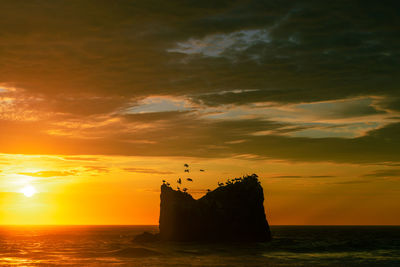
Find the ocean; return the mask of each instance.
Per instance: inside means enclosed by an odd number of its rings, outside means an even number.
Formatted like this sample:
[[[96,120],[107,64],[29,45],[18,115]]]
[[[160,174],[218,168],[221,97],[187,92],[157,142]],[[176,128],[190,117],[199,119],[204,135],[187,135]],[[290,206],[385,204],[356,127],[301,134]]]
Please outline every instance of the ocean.
[[[235,243],[231,244],[183,243],[152,243],[140,245],[132,242],[134,236],[144,231],[157,232],[158,226],[0,226],[0,265],[11,266],[164,266],[400,266],[400,226],[272,226],[273,241],[266,243]]]

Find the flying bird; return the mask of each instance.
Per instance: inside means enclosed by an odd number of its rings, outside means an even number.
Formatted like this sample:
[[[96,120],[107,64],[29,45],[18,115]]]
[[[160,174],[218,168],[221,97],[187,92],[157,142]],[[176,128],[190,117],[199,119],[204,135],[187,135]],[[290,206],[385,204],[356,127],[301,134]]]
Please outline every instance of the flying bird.
[[[184,166],[186,168],[190,167],[189,166],[189,165],[185,163]]]
[[[204,172],[205,170],[204,169],[200,169],[200,172]]]
[[[181,184],[182,182],[181,178],[180,177],[177,181],[178,184]]]
[[[183,171],[189,173],[189,169],[186,169]]]
[[[187,182],[188,181],[192,182],[193,180],[191,178],[187,178]]]

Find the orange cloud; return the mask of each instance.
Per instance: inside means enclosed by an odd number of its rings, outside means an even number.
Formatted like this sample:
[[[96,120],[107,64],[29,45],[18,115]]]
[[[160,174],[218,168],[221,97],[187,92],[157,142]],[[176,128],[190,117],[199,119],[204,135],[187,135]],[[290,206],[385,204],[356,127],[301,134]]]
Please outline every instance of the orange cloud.
[[[45,178],[55,177],[68,176],[74,175],[78,172],[74,171],[40,171],[36,172],[21,172],[17,174],[22,175],[34,177]]]

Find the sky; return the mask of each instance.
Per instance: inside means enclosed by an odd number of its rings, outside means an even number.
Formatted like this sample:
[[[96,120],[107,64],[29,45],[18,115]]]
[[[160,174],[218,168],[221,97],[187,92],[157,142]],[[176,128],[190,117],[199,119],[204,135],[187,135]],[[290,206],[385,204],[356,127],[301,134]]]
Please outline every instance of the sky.
[[[286,1],[213,1],[43,0],[25,1],[7,0],[0,3],[0,189],[0,224],[158,224],[160,184],[163,178],[176,187],[176,179],[191,177],[194,181],[185,185],[196,199],[226,179],[257,173],[264,189],[267,218],[274,225],[309,224],[400,225],[400,67],[399,2],[395,1],[317,1],[312,0]],[[35,194],[29,198],[22,193],[26,187],[34,188]],[[184,173],[184,163],[190,164],[190,173]]]

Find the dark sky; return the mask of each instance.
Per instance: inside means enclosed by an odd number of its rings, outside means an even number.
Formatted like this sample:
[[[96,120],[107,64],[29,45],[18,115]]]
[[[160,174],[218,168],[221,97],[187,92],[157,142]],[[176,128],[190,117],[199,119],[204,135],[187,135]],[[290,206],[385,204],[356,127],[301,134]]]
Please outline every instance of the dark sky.
[[[79,154],[217,157],[231,157],[248,153],[256,157],[310,162],[323,161],[358,163],[391,163],[400,161],[400,74],[400,15],[399,1],[111,1],[14,1],[1,1],[0,32],[0,152],[32,154]]]

